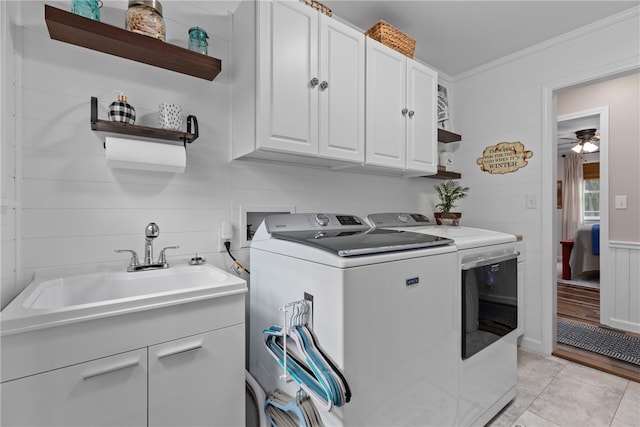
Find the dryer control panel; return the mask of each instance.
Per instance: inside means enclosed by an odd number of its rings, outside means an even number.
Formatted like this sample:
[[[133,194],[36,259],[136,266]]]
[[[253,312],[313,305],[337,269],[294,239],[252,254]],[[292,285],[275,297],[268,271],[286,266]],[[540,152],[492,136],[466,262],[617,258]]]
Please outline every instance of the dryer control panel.
[[[393,213],[381,213],[371,214],[367,216],[367,219],[372,226],[377,227],[400,227],[421,226],[430,225],[430,221],[425,215],[418,213],[402,213],[404,212],[397,213],[391,212]]]

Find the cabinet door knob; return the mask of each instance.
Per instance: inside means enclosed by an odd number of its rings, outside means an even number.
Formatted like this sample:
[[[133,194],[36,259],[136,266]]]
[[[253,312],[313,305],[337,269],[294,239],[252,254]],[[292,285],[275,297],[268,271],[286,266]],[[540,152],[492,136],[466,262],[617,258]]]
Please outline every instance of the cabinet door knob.
[[[319,79],[315,77],[311,79],[310,83],[312,88],[318,85],[319,83]]]
[[[327,81],[323,81],[320,85],[320,88],[323,90],[327,89],[328,85],[328,82]]]
[[[403,108],[402,111],[401,110],[403,116],[406,116],[408,112],[408,109],[407,108]]]
[[[411,118],[414,116],[415,112],[412,110],[408,112],[409,117]]]

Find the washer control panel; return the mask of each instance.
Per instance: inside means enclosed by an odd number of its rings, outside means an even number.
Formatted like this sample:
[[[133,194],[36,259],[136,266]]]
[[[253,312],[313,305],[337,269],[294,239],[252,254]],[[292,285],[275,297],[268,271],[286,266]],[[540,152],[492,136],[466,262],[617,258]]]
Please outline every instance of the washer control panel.
[[[269,233],[275,232],[292,231],[302,231],[322,229],[325,230],[341,230],[348,231],[367,230],[371,227],[359,217],[354,215],[340,214],[312,213],[302,213],[300,214],[280,214],[267,217],[264,221],[266,228]]]

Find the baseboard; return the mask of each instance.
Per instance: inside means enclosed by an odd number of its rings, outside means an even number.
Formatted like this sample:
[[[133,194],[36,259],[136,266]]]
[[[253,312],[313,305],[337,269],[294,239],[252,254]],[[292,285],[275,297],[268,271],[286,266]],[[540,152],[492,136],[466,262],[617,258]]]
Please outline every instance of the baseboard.
[[[640,334],[640,324],[624,320],[617,319],[613,318],[609,318],[609,322],[606,325],[613,328],[638,334]]]
[[[540,353],[544,353],[542,342],[539,340],[535,340],[529,337],[525,336],[523,336],[519,342],[520,346],[528,350],[534,351]]]

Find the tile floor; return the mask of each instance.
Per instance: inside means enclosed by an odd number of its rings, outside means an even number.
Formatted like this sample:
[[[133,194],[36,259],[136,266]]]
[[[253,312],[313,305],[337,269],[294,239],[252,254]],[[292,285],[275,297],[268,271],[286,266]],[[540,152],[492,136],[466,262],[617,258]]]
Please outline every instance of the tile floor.
[[[640,383],[635,382],[559,358],[520,349],[518,356],[518,390],[516,398],[487,425],[491,427],[517,426],[526,427],[636,427],[640,426]]]

